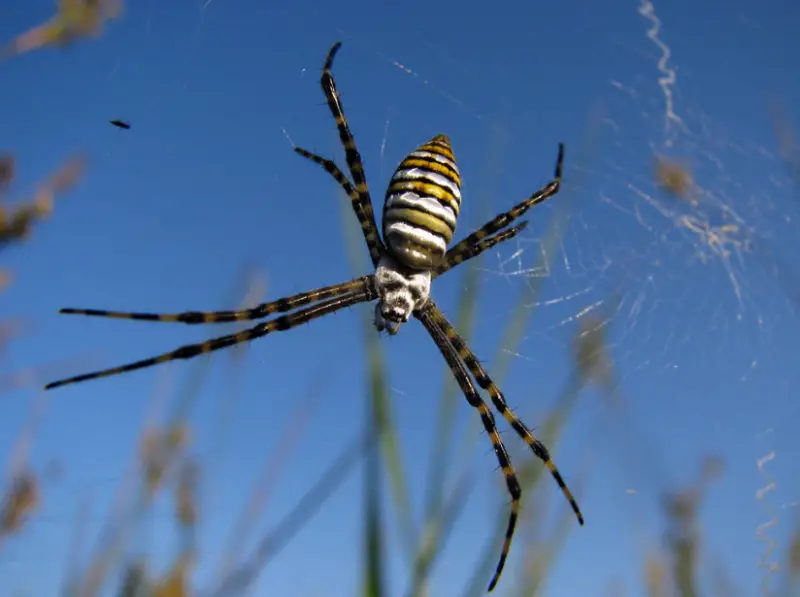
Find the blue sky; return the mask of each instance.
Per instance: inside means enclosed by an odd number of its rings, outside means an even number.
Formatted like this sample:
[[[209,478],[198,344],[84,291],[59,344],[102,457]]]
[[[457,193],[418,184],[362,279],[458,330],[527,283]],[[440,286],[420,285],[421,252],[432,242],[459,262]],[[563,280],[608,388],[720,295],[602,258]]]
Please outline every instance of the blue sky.
[[[636,2],[580,3],[569,1],[552,6],[516,1],[487,12],[485,4],[380,3],[139,1],[98,41],[25,55],[2,64],[2,148],[17,155],[19,197],[75,150],[88,155],[88,174],[28,245],[3,254],[16,283],[3,297],[5,314],[24,318],[32,328],[5,356],[4,371],[82,356],[108,367],[214,335],[214,330],[57,316],[57,308],[69,306],[158,311],[218,308],[247,260],[267,270],[269,296],[275,298],[350,278],[338,191],[325,172],[291,152],[291,142],[345,163],[317,78],[331,43],[343,40],[334,71],[378,207],[391,172],[404,155],[439,132],[450,135],[465,185],[459,238],[491,213],[505,210],[550,179],[559,140],[567,146],[565,191],[532,213],[526,235],[487,256],[473,349],[491,368],[500,333],[520,292],[531,284],[545,231],[559,201],[570,201],[565,235],[503,391],[530,425],[539,426],[569,373],[568,344],[580,315],[620,291],[609,334],[629,422],[609,418],[596,391],[587,391],[556,453],[556,463],[574,484],[590,469],[582,504],[588,525],[572,533],[549,585],[548,594],[593,595],[614,578],[638,595],[642,546],[659,541],[658,490],[693,479],[701,456],[717,453],[727,466],[702,511],[707,547],[749,592],[760,578],[755,527],[769,518],[754,496],[764,482],[754,463],[773,449],[778,457],[767,465],[779,488],[767,497],[779,513],[778,539],[786,537],[797,514],[800,484],[789,463],[798,450],[796,309],[782,292],[791,277],[770,255],[792,256],[797,207],[765,110],[765,93],[778,94],[798,124],[797,21],[779,3],[655,3],[675,82],[659,87],[661,47],[646,34],[653,27]],[[360,321],[371,309],[364,306],[253,344],[242,372],[223,471],[216,478],[201,544],[210,559],[288,419],[318,373],[327,380],[303,440],[275,493],[263,527],[277,522],[359,429],[366,398]],[[42,514],[24,539],[6,546],[0,566],[1,592],[22,587],[48,595],[65,563],[75,511],[82,496],[91,495],[95,523],[129,459],[154,387],[165,379],[153,369],[58,390],[54,395],[33,452],[35,464],[58,458],[66,478],[46,491]],[[349,594],[358,579],[360,479],[355,474],[265,574],[260,586],[279,595]],[[386,344],[395,410],[417,512],[421,501],[444,363],[420,326],[410,325]],[[466,584],[489,527],[486,512],[505,504],[488,439],[474,431],[470,446],[479,484],[437,570],[433,589]],[[651,179],[654,153],[687,160],[696,172],[698,209],[681,204],[658,190]],[[217,353],[208,385],[193,416],[201,454],[217,432],[218,404],[227,387],[226,355]],[[37,392],[30,389],[4,395],[0,420],[0,452],[7,454]],[[7,40],[51,15],[51,2],[27,1],[0,21],[0,39]],[[433,294],[447,313],[454,314],[463,271],[439,279]],[[623,455],[657,452],[664,472],[643,474]],[[402,559],[393,556],[393,594],[406,586]],[[173,387],[189,372],[191,364],[169,366]],[[154,515],[156,539],[165,533],[169,511]],[[586,143],[592,113],[598,114],[593,151]],[[129,120],[134,128],[122,132],[107,124],[111,118]],[[551,515],[560,498],[553,486],[545,502]],[[82,372],[87,364],[73,364],[56,376]],[[462,423],[475,416],[465,403],[459,416]],[[511,560],[505,582],[518,572],[519,561]],[[627,444],[626,424],[639,439]]]

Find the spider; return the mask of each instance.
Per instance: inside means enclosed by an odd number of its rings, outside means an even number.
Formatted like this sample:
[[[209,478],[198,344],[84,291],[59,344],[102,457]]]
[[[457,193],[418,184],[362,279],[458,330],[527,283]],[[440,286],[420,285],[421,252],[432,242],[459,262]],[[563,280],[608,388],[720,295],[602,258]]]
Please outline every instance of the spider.
[[[349,197],[361,227],[375,272],[350,281],[320,288],[240,311],[188,312],[169,314],[142,313],[68,308],[59,313],[126,319],[197,324],[258,320],[277,313],[287,313],[240,332],[216,338],[132,363],[52,382],[45,389],[123,373],[178,359],[187,359],[291,328],[360,303],[375,301],[374,324],[378,331],[394,335],[412,316],[421,322],[436,344],[469,404],[477,410],[502,470],[511,499],[510,514],[500,557],[488,590],[494,590],[507,559],[520,508],[521,487],[488,405],[481,397],[475,383],[489,394],[492,404],[545,465],[568,500],[581,526],[584,522],[581,511],[550,456],[548,449],[507,405],[503,395],[469,347],[430,296],[432,280],[489,249],[516,236],[528,223],[523,221],[512,227],[507,227],[529,209],[558,193],[560,187],[565,146],[560,143],[553,180],[505,213],[501,213],[447,250],[454,234],[461,203],[461,180],[448,136],[439,134],[405,157],[394,172],[385,195],[381,236],[377,227],[362,161],[346,118],[331,69],[341,42],[336,42],[327,54],[320,82],[338,129],[352,183],[333,161],[295,146],[294,151],[325,169]]]

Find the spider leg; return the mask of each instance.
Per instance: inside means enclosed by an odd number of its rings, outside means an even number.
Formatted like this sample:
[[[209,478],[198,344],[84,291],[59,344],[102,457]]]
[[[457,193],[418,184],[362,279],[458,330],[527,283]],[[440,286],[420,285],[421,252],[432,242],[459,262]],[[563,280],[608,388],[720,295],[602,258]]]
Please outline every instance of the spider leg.
[[[349,127],[331,69],[336,54],[341,46],[341,42],[337,42],[331,48],[326,58],[320,83],[325,94],[328,106],[336,122],[340,140],[345,150],[346,162],[354,183],[356,192],[358,196],[358,205],[354,204],[355,211],[365,230],[365,237],[373,263],[376,266],[380,258],[381,246],[372,239],[379,239],[378,232],[365,174],[362,160],[354,139]],[[370,232],[366,233],[367,227]]]
[[[111,318],[163,322],[179,322],[187,324],[197,324],[247,321],[261,319],[275,313],[285,313],[307,305],[347,294],[353,292],[364,291],[371,283],[371,276],[365,276],[348,282],[320,288],[307,292],[279,299],[275,301],[261,304],[252,308],[233,311],[212,311],[208,312],[190,311],[179,313],[162,313],[124,312],[93,309],[84,309],[68,308],[60,309],[58,313]]]
[[[433,272],[434,279],[460,264],[475,257],[499,244],[512,238],[527,227],[528,221],[522,221],[516,226],[501,231],[491,236],[485,238],[472,245],[465,246],[463,250],[453,255],[447,254],[442,262],[437,266]]]
[[[186,345],[170,352],[117,367],[89,373],[49,383],[45,386],[45,390],[53,389],[60,386],[114,375],[145,368],[178,359],[190,359],[197,356],[253,340],[277,331],[285,331],[302,324],[348,307],[377,298],[374,289],[371,287],[339,297],[335,297],[293,313],[264,322],[240,332],[211,339],[201,343]]]
[[[460,254],[476,244],[480,241],[504,228],[532,207],[555,195],[559,190],[561,185],[564,154],[564,144],[560,142],[556,166],[553,180],[545,186],[508,211],[500,214],[469,235],[454,246],[447,252],[444,262],[448,262],[455,256]]]
[[[507,404],[501,391],[492,380],[486,371],[453,326],[433,301],[429,300],[426,305],[436,323],[440,325],[477,382],[480,387],[489,393],[494,406],[532,450],[537,457],[542,460],[566,497],[580,524],[584,525],[584,519],[577,503],[551,458],[549,451],[543,443],[536,438],[532,432],[513,411]]]
[[[415,314],[434,340],[469,404],[478,410],[482,423],[490,439],[511,496],[511,509],[504,542],[499,560],[488,590],[493,590],[501,575],[507,559],[519,514],[521,495],[521,488],[515,471],[497,428],[493,414],[486,403],[482,400],[455,346],[450,339],[446,330],[437,319],[435,311],[439,308],[429,301],[426,306]]]
[[[385,250],[379,235],[370,200],[364,201],[363,196],[358,193],[347,178],[333,161],[319,156],[299,147],[295,147],[295,152],[304,157],[318,164],[333,177],[349,197],[354,211],[357,217],[369,249],[373,264],[377,263],[376,256],[379,260],[381,252]]]

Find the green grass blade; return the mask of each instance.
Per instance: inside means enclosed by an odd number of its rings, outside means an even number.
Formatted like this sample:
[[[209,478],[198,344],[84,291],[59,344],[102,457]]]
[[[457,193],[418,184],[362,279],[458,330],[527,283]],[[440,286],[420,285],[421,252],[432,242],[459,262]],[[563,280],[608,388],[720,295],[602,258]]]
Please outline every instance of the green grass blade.
[[[383,553],[383,527],[381,513],[382,480],[381,475],[381,444],[374,444],[367,457],[363,486],[365,510],[364,565],[364,578],[362,591],[363,597],[380,597],[384,596]],[[377,336],[374,329],[370,329],[369,322],[364,321],[365,343],[368,348],[368,361],[370,388],[370,400],[367,405],[366,414],[366,427],[377,431],[379,439],[384,446],[387,463],[398,465],[399,479],[402,484],[402,470],[399,466],[399,456],[396,450],[396,443],[390,440],[393,433],[388,410],[389,403],[387,378],[382,351],[378,345]]]
[[[306,494],[300,500],[293,510],[282,519],[278,526],[263,538],[248,562],[227,577],[211,594],[215,597],[222,597],[230,595],[240,595],[257,577],[265,562],[279,553],[305,524],[318,510],[327,499],[346,478],[355,467],[375,446],[377,434],[368,430],[346,447]]]
[[[370,449],[366,462],[363,488],[364,492],[365,515],[364,536],[364,563],[362,593],[363,597],[381,597],[385,594],[384,587],[383,528],[381,516],[381,502],[380,447],[376,444]],[[374,413],[369,408],[367,413],[368,425],[374,426]]]
[[[544,549],[538,550],[533,557],[527,560],[527,565],[523,568],[522,581],[516,585],[518,597],[541,597],[546,589],[548,579],[554,563],[562,551],[567,539],[575,527],[575,520],[574,513],[568,508],[563,508],[555,527],[546,539],[540,542]],[[582,481],[576,489],[575,496],[580,501],[588,476],[587,470],[582,477]],[[525,556],[531,555],[528,551]]]
[[[413,521],[402,459],[400,455],[399,439],[392,418],[389,384],[384,355],[379,336],[369,320],[365,319],[362,324],[367,355],[369,386],[369,424],[379,432],[380,453],[387,475],[397,518],[398,535],[408,557],[413,553]],[[383,535],[381,526],[379,494],[378,489],[381,485],[380,462],[371,455],[365,470],[365,509],[366,513],[365,544],[365,571],[364,592],[371,597],[382,596],[381,539]],[[363,272],[369,270],[362,234],[355,225],[350,200],[340,202],[349,263],[353,271]]]
[[[427,582],[437,557],[441,554],[442,549],[454,526],[461,514],[474,485],[474,479],[472,475],[464,474],[456,484],[440,513],[423,528],[421,535],[420,546],[414,566],[411,587],[408,593],[409,597],[423,597],[426,593],[428,587]]]

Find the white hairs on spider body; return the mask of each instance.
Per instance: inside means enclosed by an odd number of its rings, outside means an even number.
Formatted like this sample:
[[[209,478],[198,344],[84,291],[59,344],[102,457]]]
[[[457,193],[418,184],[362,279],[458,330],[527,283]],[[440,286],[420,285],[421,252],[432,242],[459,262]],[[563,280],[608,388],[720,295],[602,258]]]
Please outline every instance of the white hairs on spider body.
[[[374,325],[379,332],[385,330],[391,335],[397,334],[400,325],[408,321],[413,312],[423,306],[429,300],[432,276],[431,269],[415,270],[404,268],[400,265],[389,255],[385,254],[381,258],[377,266],[374,277],[378,300],[375,309]]]

